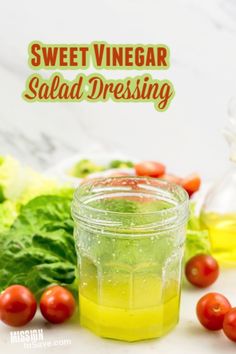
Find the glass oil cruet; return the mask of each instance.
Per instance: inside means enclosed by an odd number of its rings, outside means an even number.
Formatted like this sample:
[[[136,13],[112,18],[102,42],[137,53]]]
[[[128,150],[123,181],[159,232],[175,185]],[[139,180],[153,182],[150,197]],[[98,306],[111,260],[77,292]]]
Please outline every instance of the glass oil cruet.
[[[206,196],[201,212],[201,221],[204,227],[208,228],[211,245],[213,255],[218,260],[221,265],[228,267],[236,267],[236,99],[234,99],[230,102],[229,109],[229,120],[224,132],[225,137],[230,147],[230,168],[219,181],[215,183]]]

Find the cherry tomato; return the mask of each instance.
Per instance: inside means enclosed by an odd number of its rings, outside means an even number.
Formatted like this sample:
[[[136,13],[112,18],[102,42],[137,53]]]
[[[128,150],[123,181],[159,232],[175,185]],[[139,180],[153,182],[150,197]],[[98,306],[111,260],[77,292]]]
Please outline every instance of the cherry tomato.
[[[94,185],[100,187],[118,187],[125,188],[129,187],[129,189],[133,189],[134,190],[139,189],[140,185],[146,184],[148,182],[147,181],[146,177],[142,178],[137,178],[137,176],[132,176],[128,175],[130,176],[114,176],[99,180],[100,179],[94,179]],[[153,180],[152,183],[156,182],[156,180]]]
[[[209,255],[200,254],[193,257],[186,263],[185,270],[185,274],[188,281],[192,284],[198,287],[203,288],[207,287],[214,283],[218,277],[219,273],[219,266],[217,262],[213,257]]]
[[[60,286],[52,286],[45,291],[42,296],[40,300],[40,309],[43,316],[46,320],[52,323],[57,324],[62,323],[69,319],[73,314],[75,310],[76,304],[75,300],[72,294],[66,289]]]
[[[110,173],[108,177],[119,177],[130,176],[131,174],[124,172],[117,171],[115,172]]]
[[[156,178],[161,176],[165,174],[165,171],[166,169],[164,165],[160,163],[153,161],[143,161],[145,162],[138,163],[134,166],[136,174],[139,176],[143,176],[156,177]]]
[[[14,326],[16,327],[25,325],[32,320],[36,312],[37,304],[34,296],[29,289],[23,286],[19,285],[12,285],[2,292],[0,296],[0,319],[6,324],[10,326]]]
[[[231,340],[236,342],[236,308],[231,308],[227,313],[224,318],[223,325],[223,330],[226,336]]]
[[[201,180],[199,176],[197,174],[193,174],[183,179],[181,184],[184,189],[186,190],[190,197],[193,193],[194,193],[199,190],[201,184]]]
[[[179,177],[171,174],[164,174],[161,178],[167,181],[167,182],[174,183],[180,185],[181,185],[182,181],[183,180]]]
[[[218,293],[208,293],[201,298],[198,302],[196,308],[197,316],[201,324],[206,328],[210,330],[218,330],[222,329],[223,325],[224,317],[231,308],[230,304],[226,297]]]

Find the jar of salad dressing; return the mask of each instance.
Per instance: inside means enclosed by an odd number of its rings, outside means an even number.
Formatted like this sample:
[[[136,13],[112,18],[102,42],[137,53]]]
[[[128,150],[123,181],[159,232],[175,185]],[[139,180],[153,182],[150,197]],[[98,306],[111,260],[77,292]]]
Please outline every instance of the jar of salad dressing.
[[[177,324],[179,316],[179,308],[182,260],[184,248],[186,221],[188,216],[188,195],[181,187],[157,179],[137,177],[115,177],[113,178],[89,180],[81,185],[75,193],[72,208],[72,212],[75,223],[75,238],[78,255],[79,281],[79,300],[81,325],[88,328],[98,335],[103,337],[129,341],[141,340],[163,336]]]

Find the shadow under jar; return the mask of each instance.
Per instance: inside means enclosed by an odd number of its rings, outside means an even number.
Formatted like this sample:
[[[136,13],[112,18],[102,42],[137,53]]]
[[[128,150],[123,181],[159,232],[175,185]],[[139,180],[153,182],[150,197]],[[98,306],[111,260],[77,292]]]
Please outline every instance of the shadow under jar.
[[[75,193],[72,208],[72,212],[75,223],[75,239],[78,255],[79,277],[79,301],[81,325],[88,328],[98,335],[103,337],[129,341],[134,341],[160,337],[173,328],[178,323],[182,262],[184,247],[186,225],[188,214],[188,197],[186,192],[179,186],[157,179],[137,177],[115,177],[101,179],[89,180],[81,185]]]

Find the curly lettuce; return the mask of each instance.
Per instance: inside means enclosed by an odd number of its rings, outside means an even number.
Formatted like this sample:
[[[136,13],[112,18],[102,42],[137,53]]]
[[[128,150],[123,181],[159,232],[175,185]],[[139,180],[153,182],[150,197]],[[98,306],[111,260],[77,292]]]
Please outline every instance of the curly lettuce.
[[[19,213],[22,206],[26,204],[31,200],[40,195],[57,195],[72,197],[73,191],[72,187],[59,185],[57,181],[48,178],[36,172],[30,168],[22,165],[15,159],[10,156],[0,156],[0,233],[11,226],[13,222]]]

